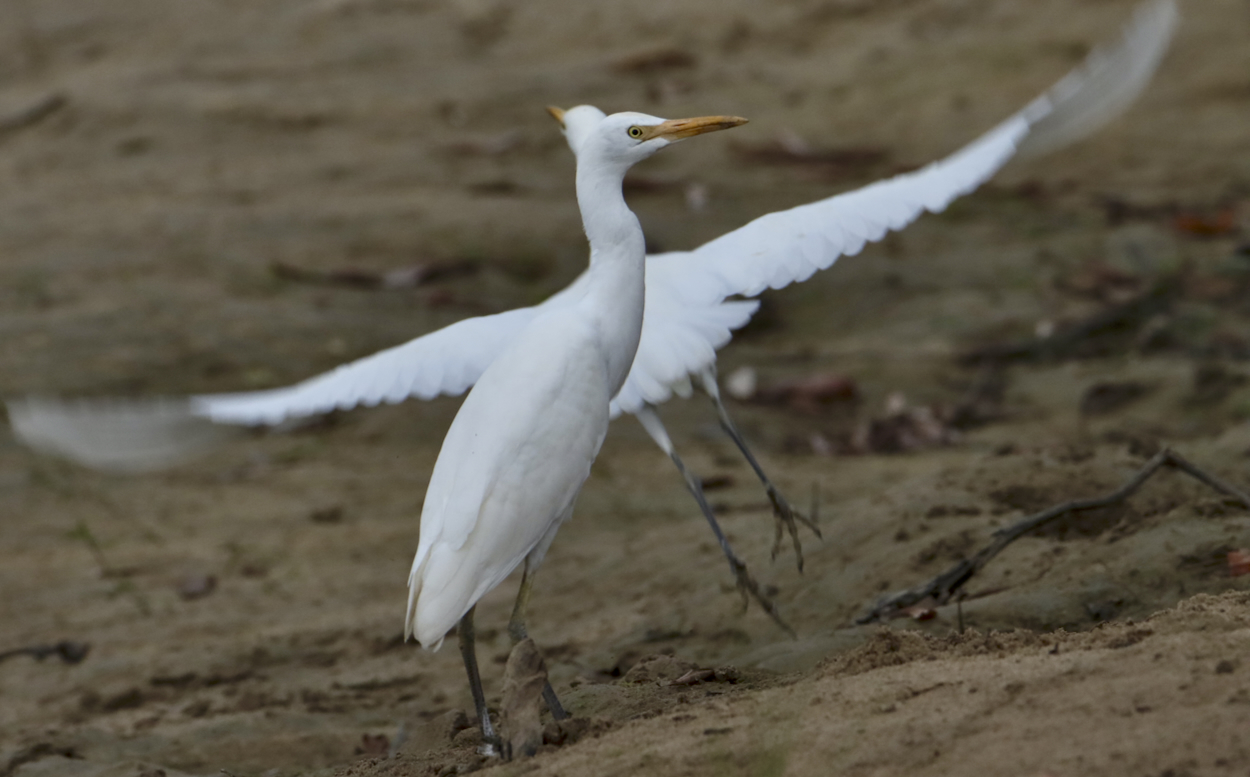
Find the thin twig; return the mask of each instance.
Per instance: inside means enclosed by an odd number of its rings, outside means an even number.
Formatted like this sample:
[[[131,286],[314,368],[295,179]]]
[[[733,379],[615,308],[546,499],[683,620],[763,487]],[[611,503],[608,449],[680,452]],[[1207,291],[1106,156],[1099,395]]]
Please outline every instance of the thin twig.
[[[1152,458],[1120,488],[1104,497],[1070,501],[1028,516],[1013,524],[996,531],[988,544],[973,556],[962,560],[922,585],[883,598],[868,612],[855,621],[859,624],[885,620],[930,597],[938,606],[946,604],[977,573],[1012,542],[1063,515],[1104,507],[1121,502],[1134,493],[1160,468],[1168,467],[1181,471],[1219,492],[1236,500],[1246,509],[1250,509],[1250,496],[1201,469],[1174,451],[1165,448]]]

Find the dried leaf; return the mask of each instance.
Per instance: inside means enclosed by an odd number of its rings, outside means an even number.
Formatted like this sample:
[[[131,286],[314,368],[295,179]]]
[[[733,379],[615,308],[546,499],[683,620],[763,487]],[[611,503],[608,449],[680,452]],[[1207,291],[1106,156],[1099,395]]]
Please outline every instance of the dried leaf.
[[[437,280],[476,273],[478,268],[476,262],[464,260],[426,262],[384,271],[377,271],[360,268],[340,268],[328,270],[318,270],[303,268],[283,262],[273,262],[269,268],[275,276],[287,280],[326,285],[337,285],[369,289],[395,289],[412,288]]]
[[[614,71],[621,73],[640,74],[653,73],[665,70],[694,67],[697,63],[697,59],[687,50],[675,47],[663,47],[628,55],[617,60],[611,66]]]
[[[384,734],[378,734],[374,735],[366,733],[362,735],[361,742],[355,749],[355,754],[372,757],[383,757],[388,755],[390,750],[390,740],[388,736]]]
[[[1250,550],[1246,549],[1240,549],[1229,551],[1227,555],[1230,576],[1235,577],[1250,574]]]
[[[853,379],[830,373],[818,373],[800,378],[782,379],[757,390],[750,396],[753,401],[763,404],[780,404],[802,412],[814,414],[831,405],[857,402],[860,397],[858,388]]]
[[[1197,236],[1212,237],[1230,234],[1238,230],[1234,212],[1231,208],[1225,208],[1212,215],[1196,213],[1180,213],[1175,218],[1173,224],[1178,231]]]
[[[199,573],[192,573],[182,576],[176,586],[179,596],[185,600],[192,600],[207,596],[215,590],[217,583],[216,576]]]

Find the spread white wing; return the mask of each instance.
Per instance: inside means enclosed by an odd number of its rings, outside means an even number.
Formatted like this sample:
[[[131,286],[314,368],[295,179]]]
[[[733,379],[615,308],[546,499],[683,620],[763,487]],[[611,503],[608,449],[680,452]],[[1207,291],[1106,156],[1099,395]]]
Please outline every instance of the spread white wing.
[[[926,211],[937,212],[983,183],[1017,153],[1039,153],[1079,139],[1116,116],[1142,91],[1166,51],[1178,15],[1173,0],[1149,0],[1140,6],[1116,47],[1096,51],[1079,68],[1034,102],[961,150],[922,169],[817,202],[766,215],[692,251],[648,256],[645,317],[638,353],[625,385],[612,403],[612,417],[665,401],[689,385],[688,376],[709,368],[733,331],[747,322],[759,303],[728,298],[747,297],[803,280],[893,230],[900,230]],[[62,455],[99,469],[136,471],[165,466],[213,441],[212,424],[268,425],[336,409],[463,393],[539,310],[577,297],[578,281],[538,306],[469,319],[289,387],[255,392],[139,402],[35,399],[8,401],[10,421],[19,437],[35,448]]]
[[[953,200],[978,188],[1018,152],[1039,153],[1075,140],[1102,126],[1127,107],[1146,85],[1166,51],[1178,16],[1173,0],[1151,0],[1140,6],[1115,47],[1095,50],[1081,66],[1028,106],[957,152],[924,168],[820,201],[765,215],[692,251],[668,256],[665,285],[684,292],[684,303],[700,311],[715,310],[714,304],[733,296],[753,297],[767,288],[781,288],[831,266],[841,256],[858,254],[866,243],[879,240],[890,231],[902,229],[925,212],[941,212]],[[660,330],[680,329],[683,337],[663,350],[641,347],[626,383],[613,403],[613,414],[638,411],[644,403],[659,404],[671,398],[673,384],[714,364],[714,350],[724,343],[719,329],[703,340],[689,337],[695,328],[677,307],[662,323],[647,309],[658,342]],[[715,324],[710,317],[701,322],[711,330]],[[652,305],[649,286],[647,304]]]
[[[497,355],[539,311],[532,307],[463,320],[404,344],[342,366],[289,387],[253,392],[139,400],[107,399],[65,400],[35,397],[7,401],[10,422],[18,437],[35,449],[61,455],[96,469],[137,472],[169,466],[216,443],[224,433],[220,424],[245,426],[270,425],[339,409],[399,402],[413,396],[428,400],[441,394],[456,395],[468,390]],[[574,287],[570,287],[543,304],[556,306]]]
[[[538,313],[539,307],[526,307],[497,314],[466,319],[400,345],[338,367],[333,370],[288,387],[245,393],[197,395],[189,398],[189,407],[193,415],[218,423],[242,425],[276,425],[287,420],[356,407],[398,403],[413,397],[426,400],[442,395],[455,396],[467,391],[496,357]],[[545,301],[544,306],[559,304],[562,294]]]
[[[291,386],[259,391],[152,399],[63,399],[34,397],[7,401],[9,420],[17,436],[32,448],[65,457],[101,471],[142,472],[169,466],[213,446],[228,433],[221,425],[247,426],[274,425],[336,410],[461,394],[468,390],[497,356],[540,311],[572,302],[581,294],[581,278],[538,306],[467,319]],[[667,254],[648,257],[646,314],[640,348],[639,381],[653,391],[660,390],[655,381],[679,381],[686,376],[682,367],[691,352],[708,358],[731,338],[731,330],[746,323],[759,305],[755,301],[693,302],[672,283],[672,269],[682,266],[680,261],[669,263]]]

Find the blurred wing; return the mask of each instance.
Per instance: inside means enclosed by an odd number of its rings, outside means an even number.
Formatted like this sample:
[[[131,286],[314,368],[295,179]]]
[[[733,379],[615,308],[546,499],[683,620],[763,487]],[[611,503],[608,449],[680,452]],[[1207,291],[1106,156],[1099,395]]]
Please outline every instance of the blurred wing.
[[[1030,133],[1021,143],[1017,152],[1026,157],[1037,156],[1075,142],[1099,129],[1122,113],[1136,98],[1149,82],[1167,50],[1178,19],[1178,12],[1174,0],[1154,0],[1138,6],[1118,45],[1110,48],[1097,47],[1087,58],[1084,64],[1059,82],[1037,102],[1045,106],[1033,120]]]
[[[650,257],[647,266],[647,302],[642,339],[632,370],[613,405],[613,414],[637,411],[643,402],[658,403],[672,396],[670,386],[714,363],[714,350],[729,341],[729,331],[745,324],[754,310],[726,297],[755,296],[767,288],[781,288],[831,266],[840,256],[858,254],[866,243],[882,239],[890,230],[901,230],[925,212],[942,212],[953,199],[971,192],[991,177],[1021,149],[1036,154],[1074,141],[1116,117],[1144,88],[1165,53],[1178,17],[1173,0],[1150,0],[1139,7],[1116,47],[1094,50],[1084,64],[1022,110],[959,151],[924,168],[824,200],[765,215],[690,252]],[[674,296],[658,294],[660,284]]]
[[[16,435],[32,449],[64,457],[96,470],[133,473],[150,471],[171,465],[210,448],[230,434],[230,430],[193,415],[186,399],[157,399],[141,401],[113,400],[63,400],[34,397],[7,401],[9,420]]]
[[[271,425],[339,409],[400,402],[410,397],[429,399],[439,395],[459,395],[471,387],[496,356],[536,316],[538,308],[530,307],[465,320],[288,387],[254,392],[143,400],[104,399],[62,400],[39,397],[7,401],[10,422],[17,436],[32,448],[64,457],[93,468],[107,471],[142,472],[169,466],[205,450],[228,433],[217,424],[246,426]],[[563,293],[546,301],[545,306],[564,297]]]
[[[686,279],[714,294],[753,296],[770,287],[776,288],[807,279],[815,271],[829,267],[841,255],[856,255],[867,242],[880,240],[889,231],[902,229],[926,211],[941,212],[956,198],[973,191],[1011,159],[1035,129],[1040,133],[1035,149],[1055,148],[1098,128],[1122,111],[1142,90],[1165,52],[1178,16],[1173,0],[1152,0],[1140,7],[1115,48],[1095,51],[1084,64],[1031,104],[964,148],[917,171],[901,175],[835,197],[764,216],[693,251],[704,262],[690,268],[702,277]]]

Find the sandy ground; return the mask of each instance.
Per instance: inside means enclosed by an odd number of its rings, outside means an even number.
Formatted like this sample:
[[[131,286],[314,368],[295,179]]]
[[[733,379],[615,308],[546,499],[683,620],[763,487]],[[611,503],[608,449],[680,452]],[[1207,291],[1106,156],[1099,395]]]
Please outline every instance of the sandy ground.
[[[1043,160],[1014,165],[984,190],[797,287],[765,295],[766,312],[723,353],[722,373],[750,365],[764,382],[836,373],[858,386],[859,403],[734,405],[765,466],[800,506],[818,491],[824,541],[806,537],[803,575],[788,550],[771,562],[772,522],[762,493],[700,399],[672,402],[662,411],[690,465],[721,486],[710,493],[735,544],[799,635],[791,640],[754,605],[745,611],[715,545],[671,466],[630,418],[616,423],[570,524],[561,531],[538,580],[530,625],[558,691],[581,721],[529,761],[483,763],[459,714],[471,706],[456,650],[429,654],[399,640],[406,580],[425,483],[456,400],[346,413],[293,434],[247,437],[169,473],[117,479],[38,456],[0,438],[0,650],[74,639],[91,645],[81,664],[16,657],[0,663],[0,775],[437,775],[487,766],[502,774],[1250,775],[1250,576],[1234,576],[1228,553],[1250,546],[1250,512],[1194,481],[1163,472],[1121,507],[1080,514],[1014,544],[969,584],[960,622],[954,605],[869,627],[852,624],[881,594],[915,585],[986,543],[993,529],[1050,504],[1109,492],[1164,444],[1234,484],[1250,487],[1250,307],[1250,234],[1250,6],[1239,0],[1189,2],[1172,54],[1138,106],[1095,138]],[[318,2],[11,0],[0,10],[0,394],[168,394],[278,386],[464,317],[539,300],[574,277],[586,259],[572,192],[572,159],[542,106],[584,103],[675,116],[733,112],[753,119],[747,127],[663,154],[641,167],[631,198],[655,248],[691,247],[758,214],[828,195],[950,152],[1026,102],[1119,27],[1132,2],[969,0],[589,4],[487,0],[322,0]],[[959,359],[968,350],[1083,320],[1162,288],[1146,313],[1055,353],[986,368]],[[408,289],[373,290],[279,278],[272,266],[382,273],[433,261],[468,261],[478,272]],[[944,444],[890,446],[865,432],[896,393],[939,416]],[[480,651],[493,704],[501,689],[513,579],[479,606]],[[766,164],[748,153],[786,132],[819,147],[867,151],[853,165]],[[700,685],[671,684],[692,668],[720,669]],[[971,396],[972,418],[949,421]]]

